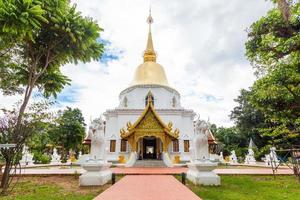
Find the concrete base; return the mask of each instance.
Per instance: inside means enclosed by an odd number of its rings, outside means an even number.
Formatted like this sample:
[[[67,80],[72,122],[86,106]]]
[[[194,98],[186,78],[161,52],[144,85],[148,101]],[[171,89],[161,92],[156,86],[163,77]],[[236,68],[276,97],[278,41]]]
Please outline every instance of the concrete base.
[[[107,171],[95,172],[87,172],[83,174],[79,177],[79,185],[82,186],[100,186],[105,184],[111,180],[112,173],[111,170],[105,170]]]
[[[109,168],[111,165],[111,163],[110,163],[89,162],[85,163],[81,166],[87,171],[79,177],[79,185],[82,186],[98,186],[106,184],[107,182],[111,180],[112,172]]]
[[[217,163],[213,163],[209,161],[204,161],[206,162],[194,163],[188,163],[189,170],[187,172],[187,178],[191,181],[196,185],[221,185],[221,180],[219,176],[215,173],[212,170],[216,168],[217,167]]]

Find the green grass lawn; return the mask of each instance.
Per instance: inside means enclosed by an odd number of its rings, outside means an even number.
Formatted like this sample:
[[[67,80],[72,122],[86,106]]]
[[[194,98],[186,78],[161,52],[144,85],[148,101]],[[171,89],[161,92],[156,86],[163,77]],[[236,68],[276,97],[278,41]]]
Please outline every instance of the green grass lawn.
[[[196,186],[187,180],[187,186],[200,197],[204,200],[300,200],[300,184],[294,176],[277,176],[275,181],[272,176],[253,176],[239,175],[233,176],[225,175],[221,177],[222,185],[220,186]],[[110,183],[103,186],[95,187],[78,187],[78,177],[74,176],[54,176],[52,177],[28,177],[20,178],[18,183],[12,193],[8,196],[0,196],[0,199],[7,200],[91,200],[110,186]],[[117,176],[118,181],[123,176]],[[175,176],[180,180],[181,176]]]
[[[276,179],[274,180],[273,176],[251,176],[241,175],[231,176],[227,175],[225,176],[221,176],[221,186],[194,186],[191,182],[187,181],[187,186],[195,193],[204,200],[300,200],[300,184],[294,176],[276,176]],[[178,179],[181,177],[177,177]]]
[[[32,177],[20,178],[19,182],[16,186],[14,190],[7,196],[0,196],[0,200],[90,200],[97,196],[111,185],[110,183],[103,186],[95,187],[78,187],[78,177],[66,176],[55,177]]]

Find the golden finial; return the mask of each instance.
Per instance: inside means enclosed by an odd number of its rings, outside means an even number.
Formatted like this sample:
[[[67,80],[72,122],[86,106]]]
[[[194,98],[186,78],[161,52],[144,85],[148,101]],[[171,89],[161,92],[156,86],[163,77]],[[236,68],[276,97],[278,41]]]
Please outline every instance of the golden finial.
[[[144,53],[144,62],[150,61],[155,62],[156,62],[156,54],[154,50],[152,38],[151,27],[152,22],[153,24],[153,19],[151,15],[151,6],[149,10],[149,15],[147,19],[147,23],[149,24],[149,28],[147,44],[146,49]]]

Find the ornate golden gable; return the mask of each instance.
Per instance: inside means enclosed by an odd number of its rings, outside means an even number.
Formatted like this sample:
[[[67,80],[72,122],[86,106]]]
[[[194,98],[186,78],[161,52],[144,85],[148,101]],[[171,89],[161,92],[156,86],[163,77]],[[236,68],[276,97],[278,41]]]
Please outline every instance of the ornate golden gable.
[[[179,136],[179,131],[178,129],[172,130],[173,126],[171,122],[170,122],[166,125],[161,119],[160,117],[155,110],[153,105],[151,93],[150,91],[148,94],[148,102],[145,109],[141,115],[138,119],[133,125],[129,122],[127,124],[127,131],[123,128],[120,130],[121,138],[127,140],[131,146],[132,150],[136,152],[136,144],[140,138],[142,138],[148,136],[153,136],[161,139],[161,140],[163,144],[163,151],[167,151],[167,148],[169,144],[172,140],[177,139]]]

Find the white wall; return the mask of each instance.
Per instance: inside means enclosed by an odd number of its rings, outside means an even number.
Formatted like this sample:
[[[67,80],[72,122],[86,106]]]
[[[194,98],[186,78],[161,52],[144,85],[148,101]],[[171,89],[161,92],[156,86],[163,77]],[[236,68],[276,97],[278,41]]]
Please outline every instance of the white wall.
[[[182,160],[189,160],[189,153],[184,153],[184,147],[183,140],[191,140],[194,133],[193,120],[195,113],[191,110],[187,110],[183,109],[180,105],[180,97],[179,93],[175,90],[170,88],[158,86],[135,86],[125,90],[121,92],[120,97],[120,105],[115,109],[111,110],[107,110],[104,114],[106,118],[106,131],[107,147],[109,147],[111,139],[116,139],[116,153],[108,153],[108,160],[117,160],[119,155],[124,153],[120,151],[120,145],[121,141],[120,134],[120,128],[126,128],[127,121],[132,123],[132,124],[136,121],[143,111],[145,107],[145,98],[150,90],[154,97],[154,106],[157,112],[166,124],[172,121],[173,125],[173,129],[178,128],[180,132],[179,139],[179,153]],[[172,159],[175,154],[172,151],[172,144],[170,144],[169,151]],[[122,100],[126,95],[127,99],[127,107],[124,107]],[[177,103],[175,107],[172,106],[173,104],[172,100],[174,96]],[[129,151],[124,155],[128,156]]]

